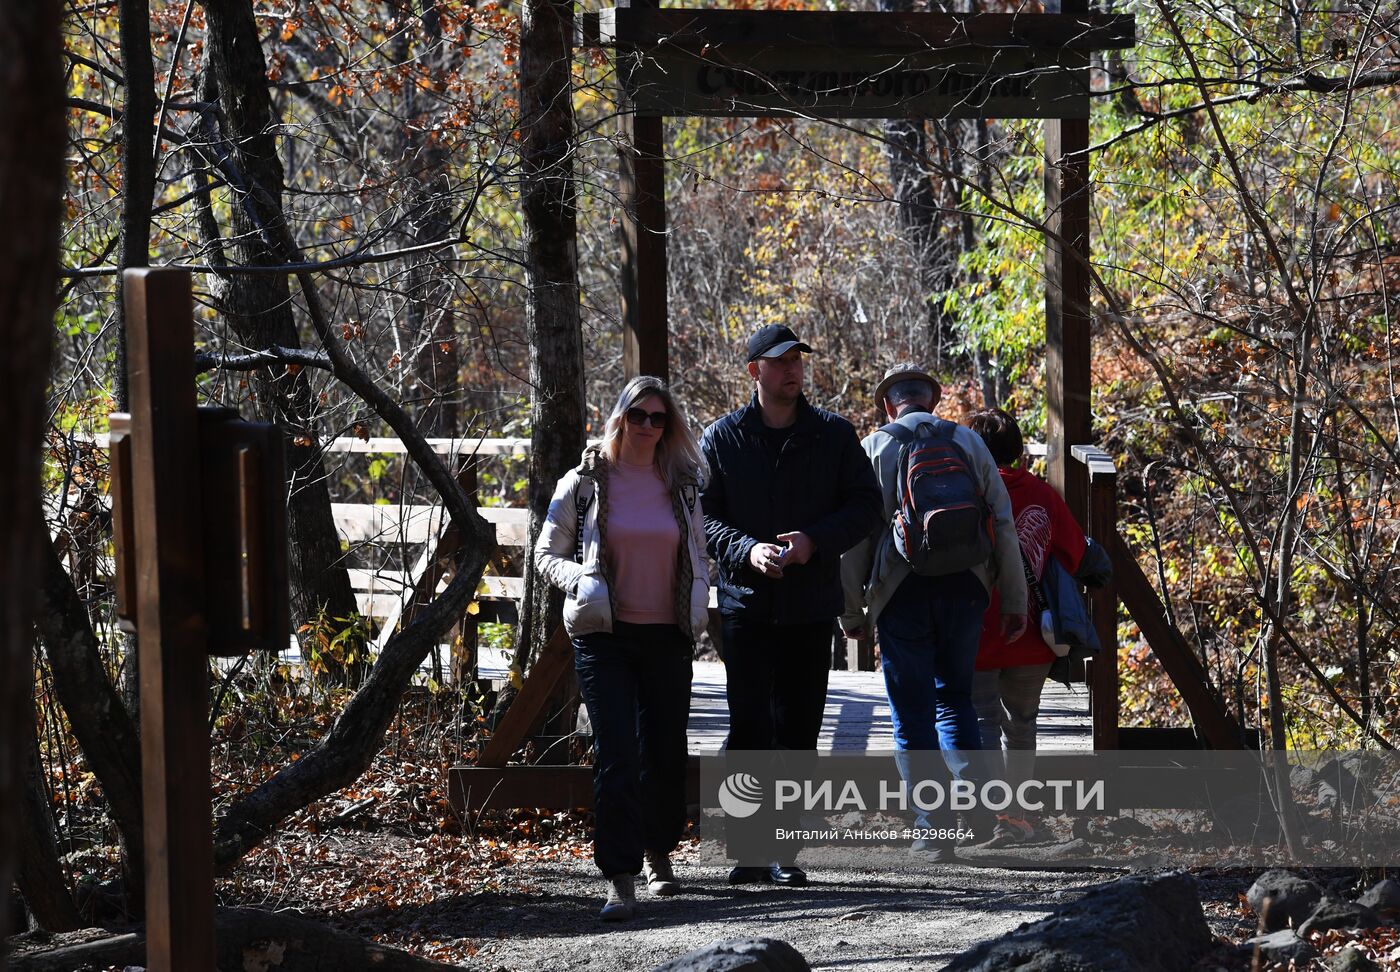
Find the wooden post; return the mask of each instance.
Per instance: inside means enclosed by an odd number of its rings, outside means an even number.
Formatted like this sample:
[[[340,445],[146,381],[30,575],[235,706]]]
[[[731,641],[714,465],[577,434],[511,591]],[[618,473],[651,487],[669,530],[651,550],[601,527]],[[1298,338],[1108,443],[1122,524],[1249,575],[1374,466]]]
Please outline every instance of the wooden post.
[[[140,665],[148,968],[154,972],[190,972],[215,968],[213,869],[209,768],[207,631],[203,615],[204,589],[200,481],[198,447],[191,289],[187,272],[133,268],[124,272],[130,399],[131,474]]]
[[[623,70],[622,125],[624,144],[621,161],[622,241],[622,318],[624,338],[623,359],[625,376],[651,374],[668,381],[668,337],[664,122],[661,116],[637,116],[626,96],[628,70],[623,66],[629,55],[623,54],[618,59]],[[656,8],[658,0],[638,0],[635,6]]]
[[[1091,591],[1094,625],[1102,649],[1087,667],[1087,681],[1090,689],[1093,747],[1096,751],[1119,748],[1120,703],[1117,631],[1118,600],[1115,582],[1111,580],[1106,586]],[[1116,470],[1113,459],[1101,449],[1090,446],[1073,446],[1072,457],[1086,473],[1088,502],[1085,514],[1088,534],[1106,550],[1111,550],[1111,540],[1117,536]]]
[[[1046,242],[1047,454],[1049,479],[1078,518],[1085,516],[1087,500],[1083,479],[1072,474],[1070,445],[1092,442],[1090,405],[1090,280],[1088,272],[1090,216],[1089,164],[1089,124],[1086,110],[1081,118],[1045,121],[1045,184],[1048,237]],[[1064,67],[1083,67],[1084,101],[1088,100],[1088,53],[1066,49],[1060,54]],[[1046,0],[1046,13],[1088,14],[1088,0]]]

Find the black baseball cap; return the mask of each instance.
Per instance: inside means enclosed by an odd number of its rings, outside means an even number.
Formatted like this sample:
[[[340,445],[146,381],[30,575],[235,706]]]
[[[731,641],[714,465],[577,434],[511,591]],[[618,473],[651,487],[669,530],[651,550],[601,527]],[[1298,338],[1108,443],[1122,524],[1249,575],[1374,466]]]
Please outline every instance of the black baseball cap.
[[[768,325],[759,329],[748,340],[748,361],[752,362],[763,357],[779,357],[794,348],[802,352],[811,353],[813,348],[799,340],[791,329],[783,325]]]

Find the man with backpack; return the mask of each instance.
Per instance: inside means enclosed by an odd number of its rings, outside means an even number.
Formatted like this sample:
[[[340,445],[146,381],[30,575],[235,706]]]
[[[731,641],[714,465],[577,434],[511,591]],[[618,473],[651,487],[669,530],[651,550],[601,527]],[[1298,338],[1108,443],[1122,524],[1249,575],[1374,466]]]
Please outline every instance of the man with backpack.
[[[842,574],[846,602],[840,625],[848,636],[857,637],[876,625],[898,759],[904,777],[926,778],[935,768],[915,755],[940,750],[948,772],[959,779],[969,778],[969,755],[981,747],[971,689],[983,617],[993,587],[1000,593],[1000,629],[1012,641],[1026,628],[1027,591],[1009,497],[987,447],[976,433],[931,414],[941,395],[941,385],[917,365],[905,363],[888,370],[874,396],[891,422],[862,440],[882,492],[884,519],[880,527],[843,557]],[[990,839],[989,813],[968,813],[974,843]],[[915,849],[935,860],[951,856],[951,843],[915,840]],[[952,825],[946,803],[938,817],[918,816],[918,827]]]

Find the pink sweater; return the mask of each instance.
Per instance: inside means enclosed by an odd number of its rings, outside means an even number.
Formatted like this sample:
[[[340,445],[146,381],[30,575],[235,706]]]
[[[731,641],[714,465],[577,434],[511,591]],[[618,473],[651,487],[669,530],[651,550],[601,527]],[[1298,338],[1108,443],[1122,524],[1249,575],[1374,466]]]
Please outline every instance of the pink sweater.
[[[654,466],[635,466],[618,461],[613,465],[608,482],[607,540],[606,555],[611,571],[618,620],[626,623],[649,624],[676,624],[674,590],[680,533],[667,487]]]

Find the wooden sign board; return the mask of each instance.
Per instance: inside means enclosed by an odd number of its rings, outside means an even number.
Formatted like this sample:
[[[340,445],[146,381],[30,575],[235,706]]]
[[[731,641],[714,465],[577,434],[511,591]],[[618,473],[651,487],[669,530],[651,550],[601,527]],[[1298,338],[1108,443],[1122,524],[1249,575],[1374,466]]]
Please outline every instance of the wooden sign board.
[[[617,48],[619,74],[627,89],[630,108],[643,115],[755,117],[807,116],[829,118],[967,117],[1088,118],[1088,51],[1134,46],[1135,24],[1132,16],[1100,14],[976,14],[742,10],[624,7],[581,16],[579,23],[579,45]]]
[[[208,655],[237,656],[253,650],[284,651],[291,628],[287,598],[288,580],[283,436],[274,424],[241,422],[236,410],[202,406],[197,409],[198,463],[194,466],[201,503],[201,554],[203,589],[199,599]],[[112,414],[110,446],[117,590],[117,616],[121,630],[139,633],[137,548],[141,541],[136,528],[136,504],[134,499],[131,418],[125,413]]]
[[[701,53],[666,45],[632,55],[633,63],[624,67],[630,101],[638,113],[675,116],[869,118],[1088,118],[1088,68],[1063,66],[1031,51],[1001,52],[976,50],[912,52],[839,52],[805,48],[754,48],[731,45]]]

